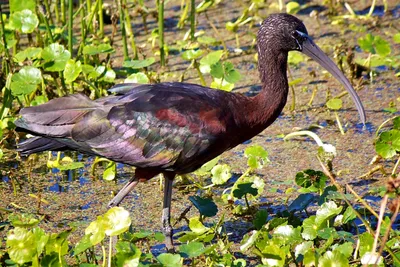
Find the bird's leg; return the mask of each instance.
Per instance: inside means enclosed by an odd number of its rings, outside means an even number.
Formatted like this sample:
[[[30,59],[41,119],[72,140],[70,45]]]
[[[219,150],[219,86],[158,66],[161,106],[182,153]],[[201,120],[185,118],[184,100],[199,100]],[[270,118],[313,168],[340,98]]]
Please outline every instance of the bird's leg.
[[[138,184],[139,180],[136,176],[130,180],[129,181],[117,194],[108,204],[108,206],[109,208],[114,207],[119,205],[120,203],[133,188]]]
[[[164,200],[163,205],[162,222],[163,232],[166,238],[165,242],[168,252],[174,252],[173,239],[172,241],[173,230],[170,221],[170,211],[171,207],[172,191],[172,187],[173,179],[175,175],[170,173],[164,173]]]

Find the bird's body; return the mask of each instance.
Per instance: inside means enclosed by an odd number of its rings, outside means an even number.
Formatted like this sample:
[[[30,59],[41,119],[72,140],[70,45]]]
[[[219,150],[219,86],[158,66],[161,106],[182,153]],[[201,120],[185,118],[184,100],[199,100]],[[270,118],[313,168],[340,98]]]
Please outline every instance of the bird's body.
[[[164,83],[149,85],[125,84],[117,86],[114,91],[121,93],[93,101],[85,96],[78,94],[52,100],[43,105],[25,108],[21,111],[22,117],[15,122],[18,127],[37,136],[19,144],[19,151],[25,155],[47,150],[60,150],[71,149],[125,163],[136,167],[135,176],[108,205],[118,205],[130,190],[141,180],[147,180],[162,172],[166,177],[163,217],[164,231],[167,236],[167,248],[172,249],[172,229],[169,223],[172,181],[176,174],[185,174],[195,170],[208,161],[258,134],[271,124],[280,114],[286,102],[288,93],[288,82],[286,73],[288,51],[295,50],[302,51],[316,60],[342,82],[353,97],[364,123],[365,115],[360,100],[345,77],[337,68],[309,38],[305,26],[295,17],[285,14],[274,14],[264,21],[258,34],[259,71],[263,89],[257,96],[251,97],[212,89],[193,84],[181,83]]]

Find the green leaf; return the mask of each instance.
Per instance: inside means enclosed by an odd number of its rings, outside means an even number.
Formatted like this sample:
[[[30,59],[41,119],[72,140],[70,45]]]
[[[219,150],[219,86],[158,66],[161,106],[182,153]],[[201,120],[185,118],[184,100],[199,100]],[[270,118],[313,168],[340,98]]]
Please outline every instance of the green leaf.
[[[286,255],[284,254],[286,254],[285,250],[274,244],[270,244],[272,245],[266,245],[266,246],[262,248],[262,256],[261,260],[264,265],[269,266],[284,266]]]
[[[68,84],[70,84],[76,80],[76,79],[82,71],[82,65],[80,61],[75,62],[75,60],[69,59],[67,62],[67,63],[64,70],[64,74],[65,82]]]
[[[312,186],[317,187],[315,188],[321,189],[325,188],[326,184],[327,177],[324,173],[320,171],[316,171],[311,169],[308,169],[297,173],[295,179],[296,184],[304,188],[308,188]]]
[[[204,51],[199,49],[200,50],[188,50],[182,53],[182,55],[181,55],[184,60],[190,61],[198,58],[203,55]]]
[[[13,74],[11,84],[11,89],[12,93],[14,96],[21,95],[26,95],[31,93],[36,90],[38,84],[41,83],[42,79],[41,71],[37,68],[29,66],[25,67],[24,67],[17,73]]]
[[[400,43],[400,33],[398,33],[393,36],[393,41],[396,43]]]
[[[233,194],[234,197],[240,199],[247,194],[252,194],[250,195],[256,196],[258,193],[258,189],[253,187],[253,183],[241,183],[239,184],[238,184],[236,189],[234,189]]]
[[[259,230],[265,225],[268,217],[268,212],[266,210],[262,209],[263,210],[258,210],[253,221],[253,224],[256,229]]]
[[[85,235],[75,246],[73,254],[76,255],[77,255],[85,251],[89,248],[93,246],[90,240],[90,235]]]
[[[345,242],[345,243],[339,245],[335,247],[333,251],[337,251],[344,255],[347,259],[348,258],[352,255],[354,249],[353,248],[353,243],[349,242]]]
[[[400,130],[398,130],[394,129],[386,132],[382,132],[379,136],[378,140],[377,140],[375,145],[375,149],[378,154],[384,158],[390,158],[397,154],[396,153],[400,151]]]
[[[88,45],[83,48],[83,54],[86,55],[95,55],[105,53],[105,54],[114,53],[115,51],[111,45],[107,43],[106,44],[94,45]]]
[[[288,55],[288,63],[292,65],[297,66],[301,63],[305,61],[303,54],[297,51],[290,51]]]
[[[305,240],[314,240],[317,236],[317,231],[319,228],[318,224],[315,221],[316,217],[317,216],[313,215],[308,218],[305,219],[302,224],[303,229],[302,236]]]
[[[387,41],[383,39],[379,36],[375,36],[374,40],[374,44],[376,49],[377,54],[381,56],[381,57],[385,57],[389,55],[390,55],[391,51],[390,45]]]
[[[123,67],[127,68],[138,69],[144,68],[149,66],[153,64],[155,62],[155,58],[154,57],[150,57],[142,60],[138,60],[124,61],[123,63]]]
[[[140,73],[136,73],[132,74],[125,79],[124,82],[125,83],[134,83],[145,84],[149,83],[149,80],[147,76],[143,73],[139,72]]]
[[[11,28],[24,33],[32,33],[35,29],[38,26],[39,22],[37,15],[30,10],[28,9],[23,9],[25,10],[15,12],[15,13],[11,14],[10,19],[10,28]]]
[[[163,253],[158,256],[157,259],[164,267],[178,267],[182,266],[182,263],[181,256],[178,254]]]
[[[16,263],[21,264],[29,262],[33,260],[33,256],[37,253],[36,249],[35,238],[34,234],[30,231],[24,228],[16,227],[8,232],[6,244],[8,248],[8,252],[10,259]]]
[[[221,79],[224,77],[224,69],[222,63],[218,61],[217,63],[211,65],[210,69],[210,73],[212,77],[216,78]]]
[[[300,9],[300,4],[296,2],[290,2],[286,4],[286,12],[289,14],[296,14]]]
[[[255,244],[260,234],[260,231],[256,231],[254,230],[246,234],[245,235],[241,242],[240,250],[244,252],[246,251]]]
[[[117,170],[116,165],[116,163],[111,161],[111,162],[108,163],[106,168],[103,173],[103,179],[107,181],[110,181],[114,179],[116,175]]]
[[[235,83],[241,79],[241,77],[240,73],[236,70],[234,68],[233,64],[230,62],[225,62],[224,64],[225,76],[225,80],[230,83],[234,84]]]
[[[15,58],[16,62],[21,63],[27,58],[32,60],[33,59],[39,58],[40,55],[42,51],[42,48],[38,47],[29,47],[24,50],[17,53],[14,57],[14,60]]]
[[[220,158],[219,156],[202,165],[199,169],[194,172],[196,175],[200,175],[200,176],[204,175],[208,175],[209,173],[212,169],[218,162]]]
[[[137,247],[130,242],[124,241],[118,241],[116,245],[116,248],[117,252],[115,256],[117,264],[117,266],[124,266],[135,267],[139,266],[140,258],[142,253],[141,252]]]
[[[374,36],[373,38],[372,34],[368,33],[365,37],[361,37],[358,39],[358,43],[361,49],[367,52],[371,53],[375,53],[375,50],[373,46]]]
[[[234,87],[234,84],[230,83],[223,79],[214,78],[213,81],[210,86],[211,88],[218,89],[229,92],[231,92]]]
[[[115,236],[127,231],[131,223],[130,215],[128,211],[121,207],[114,207],[110,209],[109,209],[104,216],[104,218],[107,222],[107,227],[105,231],[105,234],[109,236]]]
[[[400,116],[396,117],[393,119],[393,129],[400,130]]]
[[[323,203],[321,207],[317,210],[316,215],[315,223],[319,226],[322,226],[326,221],[340,213],[343,207],[341,206],[338,207],[336,203],[333,201],[328,201],[330,202]]]
[[[230,178],[232,176],[230,166],[226,164],[221,165],[219,164],[215,166],[214,166],[212,170],[211,169],[212,179],[212,183],[216,185],[221,185],[226,183]]]
[[[343,223],[345,224],[355,219],[356,218],[356,214],[352,208],[351,207],[347,207],[343,215]]]
[[[303,240],[301,236],[301,227],[294,228],[292,225],[282,225],[277,227],[276,227],[273,232],[273,241],[275,244],[284,245],[293,245],[302,242]]]
[[[340,110],[338,109],[342,108],[342,103],[343,103],[341,99],[335,98],[331,99],[326,103],[326,104],[329,109],[336,110]]]
[[[65,163],[59,162],[62,164],[59,164],[56,168],[62,171],[71,170],[82,168],[84,167],[84,163],[82,162],[71,162]]]
[[[101,242],[105,237],[105,231],[108,225],[106,224],[108,223],[104,218],[103,216],[98,216],[96,220],[90,223],[88,227],[85,230],[85,235],[87,235],[90,237],[90,241],[92,245],[95,245]]]
[[[0,159],[2,159],[4,155],[4,154],[1,148],[0,151]]]
[[[49,254],[55,251],[58,255],[63,256],[67,254],[68,254],[69,247],[67,239],[72,230],[68,230],[58,233],[52,233],[48,241],[45,246],[46,254]]]
[[[181,245],[179,247],[179,251],[181,256],[185,258],[192,258],[197,257],[203,254],[206,250],[202,242],[190,242],[190,243]]]
[[[254,145],[246,148],[244,153],[247,158],[248,158],[248,162],[247,163],[250,168],[254,169],[258,169],[262,168],[264,164],[269,162],[268,155],[268,153],[262,146],[258,145]]]
[[[345,267],[350,266],[349,264],[349,260],[346,258],[347,257],[338,251],[336,250],[332,252],[331,251],[327,251],[319,260],[319,266],[334,267]]]
[[[203,57],[200,61],[200,69],[202,73],[210,73],[212,65],[218,63],[221,58],[223,54],[223,50],[217,50],[219,51],[214,51],[210,53]]]
[[[199,217],[193,217],[189,219],[189,227],[191,230],[193,232],[198,235],[201,235],[210,230],[209,229],[209,228],[205,226],[204,225],[199,219]]]
[[[25,1],[17,0],[10,0],[9,3],[10,12],[13,13],[18,11],[22,11],[26,9],[28,9],[34,12],[36,7],[36,1],[34,0],[23,0]]]
[[[306,241],[299,244],[295,247],[295,253],[296,259],[299,255],[303,255],[304,256],[308,251],[312,251],[312,250],[314,243],[311,241]]]
[[[218,41],[218,40],[212,37],[208,36],[199,36],[197,39],[198,42],[202,44],[209,45],[215,45],[221,42]]]
[[[337,238],[338,236],[336,229],[332,227],[325,227],[317,231],[317,235],[321,238],[326,240],[331,239]]]
[[[306,209],[310,203],[312,203],[315,198],[313,194],[309,193],[305,193],[307,194],[301,194],[289,205],[288,210],[290,212],[301,211]]]
[[[370,233],[366,232],[365,232],[360,235],[359,234],[360,246],[360,257],[369,252],[371,252],[373,246],[374,240],[374,238]]]
[[[211,198],[202,198],[198,196],[190,196],[189,199],[199,211],[201,215],[208,217],[212,217],[216,215],[218,211],[218,209],[216,205]]]
[[[64,46],[57,43],[53,43],[48,46],[49,47],[44,48],[41,55],[42,57],[45,61],[44,68],[48,71],[63,71],[67,63],[71,56],[68,50],[65,49]]]

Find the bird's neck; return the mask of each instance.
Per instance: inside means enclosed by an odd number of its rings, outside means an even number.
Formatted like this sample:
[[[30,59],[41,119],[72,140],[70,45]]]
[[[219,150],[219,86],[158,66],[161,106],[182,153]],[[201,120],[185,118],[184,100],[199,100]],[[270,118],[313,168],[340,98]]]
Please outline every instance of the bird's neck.
[[[288,94],[287,65],[287,53],[270,49],[259,52],[259,67],[260,77],[262,84],[262,89],[259,94],[249,99],[249,103],[247,107],[248,113],[250,118],[248,122],[250,127],[255,129],[255,131],[261,131],[270,125],[280,114],[286,103]]]

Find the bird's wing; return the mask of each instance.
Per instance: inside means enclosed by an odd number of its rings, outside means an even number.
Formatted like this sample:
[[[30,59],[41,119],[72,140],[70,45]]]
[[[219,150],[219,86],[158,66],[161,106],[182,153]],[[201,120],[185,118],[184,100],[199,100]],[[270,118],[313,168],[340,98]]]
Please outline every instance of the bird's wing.
[[[161,84],[137,86],[123,95],[111,97],[106,100],[99,100],[103,107],[86,114],[75,124],[71,131],[71,137],[75,142],[91,149],[94,153],[113,160],[140,167],[168,168],[173,170],[175,165],[191,165],[194,158],[201,158],[226,130],[227,125],[230,121],[229,113],[223,103],[223,93],[196,85],[176,83],[165,83]]]

